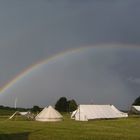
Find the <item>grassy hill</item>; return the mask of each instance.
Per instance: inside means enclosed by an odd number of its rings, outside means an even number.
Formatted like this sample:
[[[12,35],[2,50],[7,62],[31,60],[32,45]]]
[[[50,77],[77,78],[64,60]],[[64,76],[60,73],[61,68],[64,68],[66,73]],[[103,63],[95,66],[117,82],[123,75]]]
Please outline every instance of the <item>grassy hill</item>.
[[[69,119],[70,115],[64,115],[64,120],[61,122],[51,122],[53,123],[43,122],[29,121],[21,120],[21,118],[17,118],[14,120],[8,120],[5,118],[0,118],[0,140],[140,140],[140,117],[131,117],[124,119],[104,120],[97,120],[86,122],[79,122],[72,120]]]

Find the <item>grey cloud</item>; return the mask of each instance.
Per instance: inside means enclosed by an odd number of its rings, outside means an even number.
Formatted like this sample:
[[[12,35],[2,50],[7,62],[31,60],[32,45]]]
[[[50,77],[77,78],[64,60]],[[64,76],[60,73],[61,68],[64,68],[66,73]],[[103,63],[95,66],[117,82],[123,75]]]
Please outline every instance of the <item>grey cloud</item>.
[[[140,78],[131,77],[130,76],[127,80],[132,83],[135,84],[136,84],[140,85]]]
[[[18,98],[19,102],[19,106],[23,106],[27,107],[36,104],[43,106],[47,105],[52,104],[54,105],[56,100],[61,96],[65,96],[70,98],[74,98],[80,103],[90,103],[91,99],[93,103],[100,104],[113,104],[120,108],[126,109],[130,106],[133,101],[139,94],[136,92],[137,88],[135,89],[124,80],[122,75],[127,76],[124,71],[115,69],[116,65],[121,67],[120,61],[122,63],[123,57],[119,54],[123,53],[123,55],[129,55],[127,47],[124,52],[122,48],[100,47],[93,47],[85,50],[78,53],[73,53],[65,54],[58,58],[53,60],[48,63],[37,68],[32,70],[29,74],[25,75],[22,79],[18,80],[15,84],[5,91],[1,97],[0,103],[7,104],[12,106],[16,97]],[[131,63],[123,66],[127,68]]]
[[[43,59],[46,59],[53,55],[65,50],[74,49],[78,47],[99,44],[119,43],[126,44],[131,44],[133,48],[133,44],[139,44],[140,42],[139,35],[140,37],[140,20],[139,16],[140,10],[139,8],[140,4],[140,0],[128,0],[124,1],[120,0],[115,1],[109,0],[91,0],[85,1],[61,0],[59,1],[55,0],[41,1],[35,0],[25,1],[14,0],[10,1],[0,1],[0,20],[1,18],[0,27],[0,67],[1,65],[0,74],[0,88],[11,79],[18,75],[22,71],[31,65],[34,64]],[[131,62],[132,56],[128,52],[128,57],[123,55],[122,49],[119,55],[124,59],[117,58],[116,64],[112,69],[116,69],[117,73],[119,73],[121,81],[123,80],[132,91],[137,89],[137,95],[139,88],[133,85],[130,86],[126,79],[130,76],[137,77],[139,76],[139,65],[134,71],[135,64]],[[138,53],[132,53],[134,62],[139,60],[139,50]],[[128,59],[130,61],[123,61]]]

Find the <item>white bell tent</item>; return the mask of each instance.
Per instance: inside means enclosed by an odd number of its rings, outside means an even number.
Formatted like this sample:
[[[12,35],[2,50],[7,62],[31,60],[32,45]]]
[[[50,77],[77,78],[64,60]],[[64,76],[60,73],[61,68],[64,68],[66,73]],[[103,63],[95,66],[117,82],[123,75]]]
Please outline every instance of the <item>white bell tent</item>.
[[[51,106],[47,107],[49,108],[45,107],[35,118],[36,121],[49,121],[47,122],[54,121],[62,121],[63,116]]]

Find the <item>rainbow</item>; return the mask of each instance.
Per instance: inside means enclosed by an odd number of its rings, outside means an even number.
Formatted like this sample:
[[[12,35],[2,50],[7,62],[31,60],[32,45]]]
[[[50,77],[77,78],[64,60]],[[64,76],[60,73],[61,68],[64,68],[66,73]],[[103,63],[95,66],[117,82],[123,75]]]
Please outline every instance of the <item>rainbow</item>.
[[[32,65],[21,72],[15,77],[11,80],[9,80],[11,81],[7,83],[9,84],[5,84],[0,90],[0,93],[4,93],[5,91],[11,87],[12,87],[12,85],[16,84],[20,79],[24,78],[24,76],[28,75],[30,73],[34,70],[43,65],[43,64],[47,64],[52,61],[55,60],[56,60],[61,57],[67,55],[71,53],[77,53],[86,49],[90,48],[92,47],[87,46],[89,47],[82,47],[74,49],[70,49],[66,51],[64,51],[55,55],[52,56],[44,60],[42,60]]]
[[[43,65],[43,64],[47,64],[52,61],[55,60],[56,60],[61,57],[67,55],[71,53],[77,53],[81,51],[83,51],[90,48],[97,47],[112,47],[110,48],[115,47],[120,47],[124,46],[123,47],[131,48],[135,47],[133,48],[140,48],[138,45],[136,45],[132,47],[133,46],[129,45],[124,44],[126,45],[123,44],[122,46],[118,45],[113,45],[115,44],[106,45],[108,44],[104,45],[100,44],[101,45],[94,46],[90,46],[82,47],[74,49],[70,49],[57,54],[50,57],[44,60],[42,60],[32,65],[21,72],[9,82],[7,83],[9,84],[5,84],[0,90],[0,93],[4,93],[4,92],[15,84],[21,79],[23,78],[34,70]]]

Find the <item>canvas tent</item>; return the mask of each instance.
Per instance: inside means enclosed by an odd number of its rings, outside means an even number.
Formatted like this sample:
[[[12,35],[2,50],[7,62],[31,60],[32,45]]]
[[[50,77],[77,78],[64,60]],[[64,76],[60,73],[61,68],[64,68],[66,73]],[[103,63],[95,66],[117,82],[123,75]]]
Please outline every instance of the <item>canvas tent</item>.
[[[47,107],[49,108],[45,107],[35,118],[35,120],[40,121],[50,121],[48,122],[53,121],[62,121],[63,116],[51,106]]]
[[[75,118],[73,119],[81,121],[86,121],[96,119],[102,119],[117,118],[128,117],[127,113],[124,113],[118,110],[115,106],[111,105],[79,105],[77,110],[72,113],[71,118]]]
[[[132,106],[130,112],[130,113],[139,114],[140,114],[140,106]]]
[[[9,117],[9,119],[13,119],[16,115],[20,115],[28,118],[32,118],[33,120],[33,115],[30,111],[26,112],[21,112],[17,111]]]

